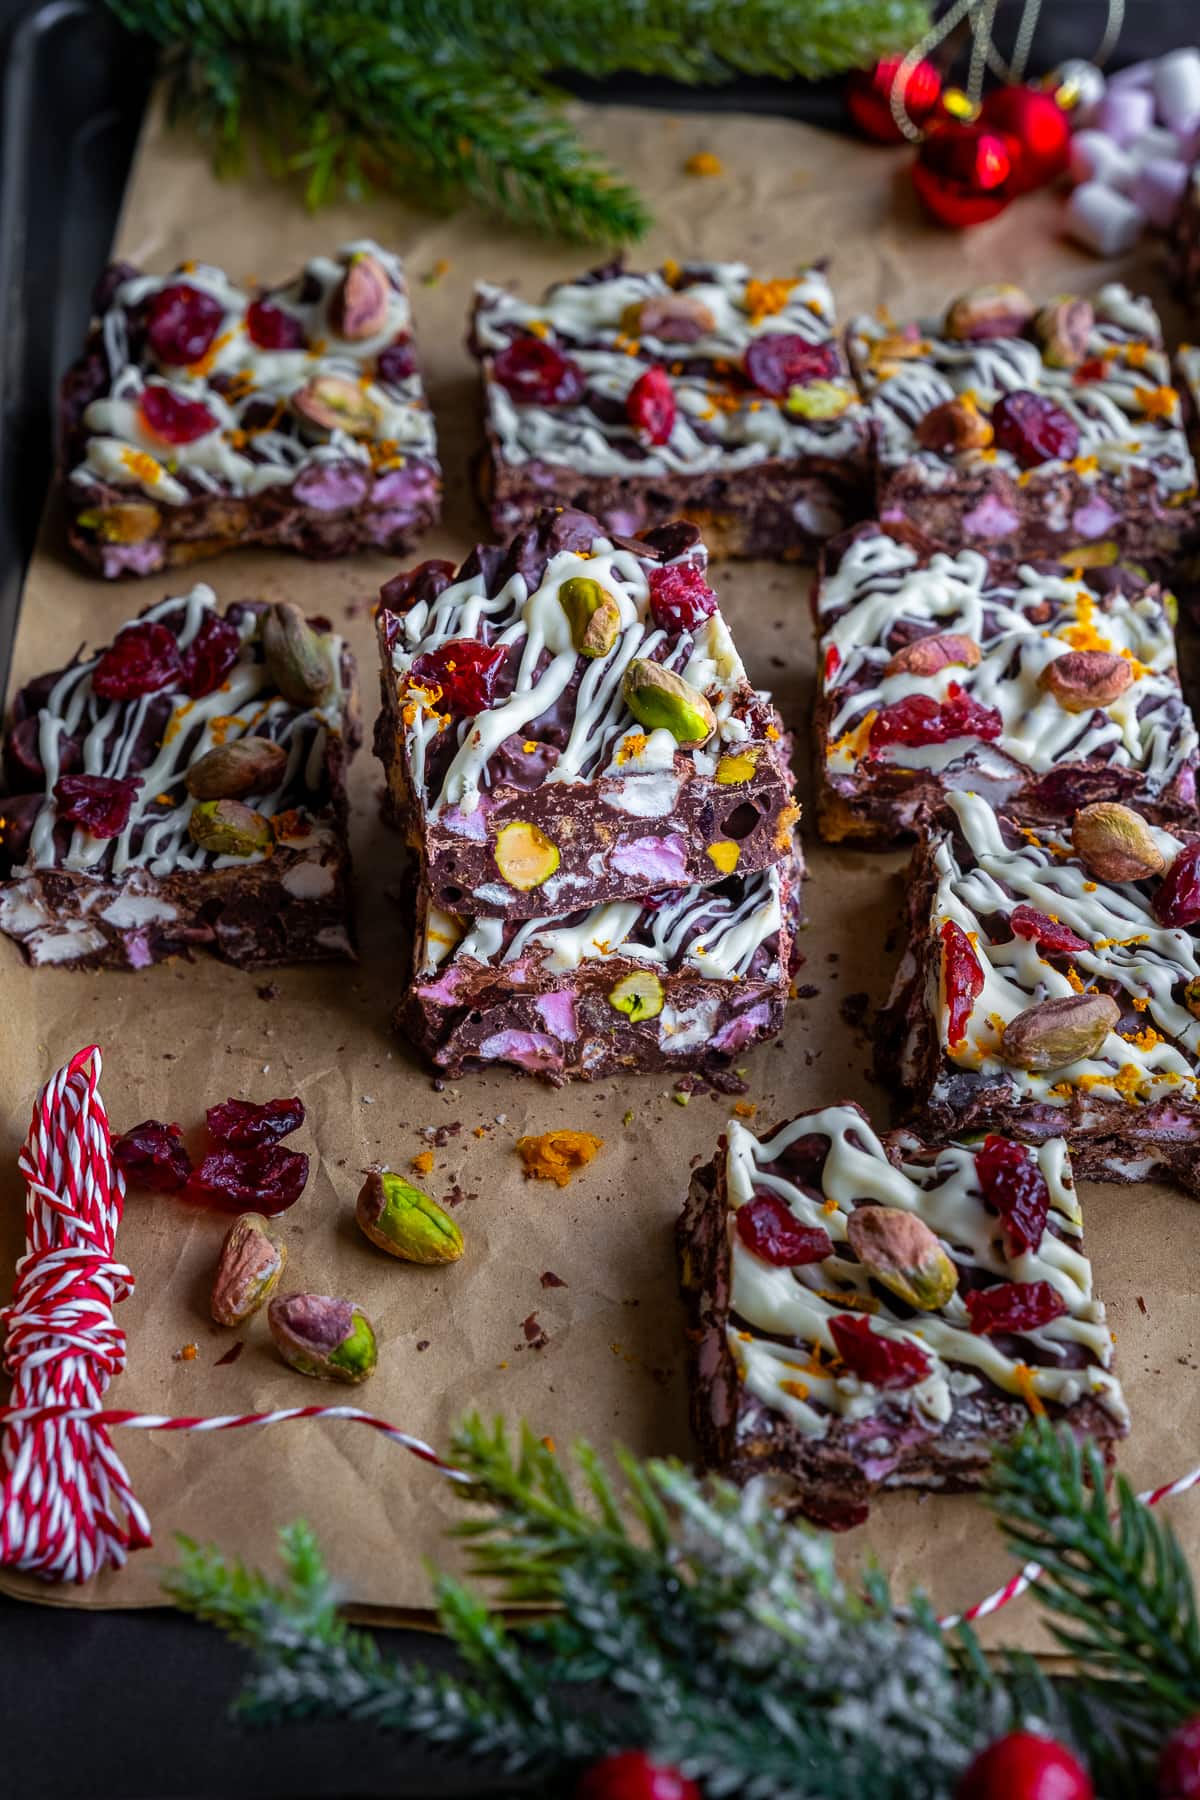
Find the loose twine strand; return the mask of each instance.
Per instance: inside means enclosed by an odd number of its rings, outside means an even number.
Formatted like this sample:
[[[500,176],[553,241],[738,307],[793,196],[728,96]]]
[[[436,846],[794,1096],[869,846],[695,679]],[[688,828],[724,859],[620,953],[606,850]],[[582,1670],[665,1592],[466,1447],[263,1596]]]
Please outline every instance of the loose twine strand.
[[[13,1379],[11,1401],[0,1409],[0,1502],[0,1564],[36,1574],[49,1581],[86,1581],[106,1567],[121,1568],[130,1551],[151,1545],[150,1524],[108,1435],[110,1429],[206,1433],[316,1419],[349,1421],[376,1431],[452,1481],[469,1484],[470,1476],[448,1463],[425,1441],[362,1409],[346,1405],[308,1406],[216,1416],[171,1416],[102,1407],[100,1402],[112,1378],[125,1368],[125,1334],[115,1323],[112,1308],[133,1290],[133,1276],[112,1257],[124,1202],[124,1179],[112,1161],[108,1120],[99,1090],[101,1052],[94,1046],[83,1049],[42,1088],[34,1104],[30,1132],[18,1162],[27,1185],[25,1254],[18,1263],[14,1299],[0,1314],[7,1333],[5,1365]],[[1040,1564],[1029,1562],[1005,1584],[964,1610],[939,1620],[945,1629],[987,1618],[1013,1601],[1041,1576]],[[1151,1508],[1200,1484],[1200,1467],[1137,1496]]]

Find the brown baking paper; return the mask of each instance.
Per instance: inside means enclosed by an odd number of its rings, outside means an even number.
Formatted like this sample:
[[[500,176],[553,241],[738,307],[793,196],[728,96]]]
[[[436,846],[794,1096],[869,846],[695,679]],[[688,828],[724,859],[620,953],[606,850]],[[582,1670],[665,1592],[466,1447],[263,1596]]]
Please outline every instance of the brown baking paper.
[[[353,772],[354,836],[361,963],[251,975],[203,959],[122,975],[30,969],[0,940],[7,1003],[0,1012],[0,1197],[8,1258],[19,1253],[23,1195],[15,1164],[37,1085],[84,1042],[104,1047],[104,1096],[117,1129],[151,1116],[199,1126],[204,1106],[229,1096],[302,1095],[309,1117],[296,1142],[314,1158],[307,1193],[280,1223],[290,1248],[289,1285],[354,1297],[375,1319],[383,1347],[377,1376],[353,1394],[304,1381],[277,1361],[261,1319],[235,1335],[209,1322],[206,1298],[225,1217],[132,1193],[117,1247],[138,1280],[118,1319],[129,1335],[129,1369],[110,1389],[113,1404],[154,1412],[210,1415],[349,1398],[442,1448],[466,1409],[523,1418],[563,1446],[579,1434],[646,1453],[690,1454],[671,1231],[694,1163],[712,1156],[730,1101],[704,1094],[679,1107],[663,1077],[636,1077],[557,1092],[518,1076],[480,1075],[439,1093],[388,1025],[405,979],[392,897],[398,843],[376,820],[380,770],[365,750]],[[841,316],[885,302],[900,316],[935,307],[968,282],[1005,276],[1039,293],[1097,285],[1107,270],[1057,239],[1060,199],[1036,194],[993,223],[957,237],[924,224],[901,173],[905,157],[780,120],[580,108],[585,133],[648,194],[659,222],[639,257],[742,257],[761,275],[788,275],[805,260],[829,254]],[[155,1528],[155,1547],[81,1589],[5,1577],[4,1591],[55,1604],[114,1607],[153,1605],[177,1530],[215,1541],[255,1563],[272,1562],[276,1528],[303,1515],[316,1529],[347,1600],[393,1621],[429,1604],[422,1558],[439,1555],[455,1503],[446,1479],[379,1436],[349,1423],[303,1423],[209,1435],[115,1434]],[[479,426],[475,376],[461,340],[473,280],[514,278],[528,294],[580,267],[582,252],[532,239],[469,211],[445,220],[387,201],[308,216],[290,191],[262,180],[220,186],[191,136],[168,134],[154,112],[143,137],[119,234],[118,253],[160,271],[188,257],[218,262],[242,278],[281,279],[315,251],[368,233],[404,252],[447,475],[446,524],[420,554],[460,558],[485,528],[469,497],[467,467]],[[749,1094],[763,1123],[848,1096],[888,1123],[888,1097],[870,1078],[870,1035],[852,1021],[884,996],[894,960],[904,858],[824,848],[808,836],[806,963],[782,1041],[746,1055]],[[1136,1425],[1121,1462],[1139,1487],[1175,1476],[1200,1459],[1200,1411],[1195,1402],[1200,1206],[1165,1188],[1086,1189],[1087,1233]],[[1012,1566],[975,1496],[884,1498],[850,1545],[874,1550],[902,1588],[919,1581],[942,1609],[959,1609],[1006,1578]],[[808,808],[813,651],[805,572],[745,563],[717,570],[724,605],[753,678],[774,691],[797,734],[800,788]],[[69,562],[53,506],[28,581],[13,680],[62,664],[80,642],[103,643],[132,612],[190,584],[190,573],[105,585]],[[375,711],[375,661],[368,607],[394,563],[374,556],[323,566],[282,554],[246,551],[195,567],[225,601],[257,593],[330,615],[359,653],[368,727]],[[436,1150],[429,1191],[452,1200],[468,1246],[460,1264],[434,1271],[399,1265],[368,1247],[352,1220],[360,1169],[376,1159],[401,1170],[426,1146]],[[565,1189],[523,1179],[515,1137],[567,1125],[603,1136],[599,1158]],[[1028,1600],[1001,1613],[988,1638],[1045,1648]],[[1172,1503],[1171,1521],[1200,1560],[1200,1493]],[[688,176],[685,160],[702,147],[720,157],[719,177]],[[1153,249],[1131,277],[1163,298]],[[236,1363],[218,1362],[237,1336],[245,1345]]]

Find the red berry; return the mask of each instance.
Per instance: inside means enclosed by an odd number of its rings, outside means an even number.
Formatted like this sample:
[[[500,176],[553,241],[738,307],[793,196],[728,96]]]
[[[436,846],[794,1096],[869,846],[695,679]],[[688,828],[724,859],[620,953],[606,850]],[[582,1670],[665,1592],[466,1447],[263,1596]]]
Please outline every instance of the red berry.
[[[669,378],[664,370],[656,366],[645,371],[632,386],[626,398],[627,415],[637,434],[653,445],[665,444],[670,438],[676,419],[676,402]]]
[[[1050,460],[1074,458],[1079,448],[1079,430],[1074,420],[1059,406],[1044,395],[1031,390],[1014,390],[1002,396],[993,409],[991,421],[996,445],[1014,455],[1022,467],[1029,468]]]
[[[1010,1254],[1016,1256],[1029,1250],[1036,1251],[1042,1239],[1049,1210],[1049,1192],[1038,1163],[1029,1149],[1003,1137],[989,1134],[975,1157],[976,1170],[985,1200],[1003,1219]]]
[[[272,351],[289,351],[303,348],[306,340],[302,324],[295,316],[268,300],[260,298],[251,303],[246,312],[246,325],[248,336],[257,347]]]
[[[225,316],[224,308],[212,295],[180,281],[164,287],[155,295],[149,306],[146,333],[150,350],[159,363],[172,367],[185,366],[201,359],[209,349]]]
[[[515,338],[494,356],[492,376],[518,403],[547,406],[573,404],[582,398],[586,384],[583,373],[577,364],[548,342],[531,335]]]
[[[305,1117],[305,1109],[300,1098],[278,1099],[259,1105],[232,1098],[206,1109],[206,1123],[211,1136],[224,1145],[240,1149],[252,1148],[277,1141],[299,1128]]]
[[[376,372],[379,380],[393,384],[401,383],[416,371],[416,357],[410,340],[404,335],[381,351],[376,358]]]
[[[653,1762],[643,1751],[625,1751],[606,1756],[585,1771],[575,1790],[575,1800],[701,1800],[701,1789],[672,1766]]]
[[[999,1283],[983,1289],[967,1291],[965,1299],[973,1332],[982,1335],[998,1333],[1022,1333],[1048,1323],[1066,1312],[1066,1305],[1052,1284],[1044,1280],[1028,1283]]]
[[[216,613],[207,613],[196,635],[182,656],[183,680],[185,690],[191,698],[202,697],[220,686],[237,660],[242,644],[241,634],[233,623]]]
[[[276,1143],[268,1143],[250,1150],[225,1149],[205,1156],[188,1180],[184,1198],[204,1204],[214,1204],[229,1211],[256,1210],[270,1216],[286,1210],[300,1198],[308,1179],[309,1159],[306,1154],[289,1150]]]
[[[755,338],[744,353],[743,365],[747,377],[758,390],[775,397],[785,397],[793,387],[806,385],[814,380],[832,378],[840,372],[837,348],[833,343],[812,343],[800,335],[782,332],[768,331]]]
[[[1086,1770],[1070,1752],[1050,1737],[1019,1730],[997,1740],[977,1756],[965,1772],[955,1792],[955,1800],[1094,1800],[1094,1789]]]
[[[1003,732],[1003,719],[999,711],[978,702],[957,684],[951,683],[947,690],[947,699],[940,703],[925,694],[908,695],[882,708],[871,725],[869,745],[872,752],[894,744],[912,747],[943,743],[965,737],[974,737],[984,741],[995,741]]]
[[[115,1138],[112,1144],[113,1159],[128,1181],[138,1186],[160,1192],[176,1192],[185,1185],[192,1171],[191,1160],[184,1146],[179,1125],[148,1120]]]
[[[909,1388],[926,1377],[932,1366],[929,1356],[918,1346],[908,1341],[883,1335],[873,1330],[869,1318],[845,1313],[829,1319],[829,1328],[839,1355],[848,1368],[861,1379],[883,1390]]]
[[[53,789],[59,819],[80,826],[96,839],[109,839],[119,836],[127,825],[133,802],[143,784],[141,778],[114,778],[86,774],[62,775]]]
[[[1036,942],[1040,951],[1049,955],[1072,955],[1091,948],[1090,944],[1067,927],[1028,905],[1018,903],[1010,916],[1010,923],[1015,935]]]
[[[654,624],[663,630],[674,634],[684,631],[694,632],[705,620],[716,612],[718,604],[716,595],[708,585],[701,570],[694,563],[676,563],[651,569],[649,573],[649,608]]]
[[[1158,1767],[1158,1793],[1161,1800],[1200,1800],[1200,1715],[1187,1721],[1170,1734],[1162,1746]]]
[[[177,640],[173,632],[157,621],[145,621],[125,627],[101,656],[92,675],[93,692],[102,699],[127,700],[182,684],[183,672]]]
[[[1153,910],[1160,923],[1168,927],[1187,927],[1200,920],[1200,841],[1183,848],[1167,870],[1153,898]]]
[[[177,395],[163,384],[149,384],[142,391],[140,406],[143,421],[150,432],[165,443],[175,445],[189,444],[218,428],[218,420],[203,403]]]
[[[940,935],[943,947],[943,983],[948,1013],[948,1043],[952,1049],[965,1041],[966,1031],[974,1003],[984,987],[984,974],[968,936],[955,921],[947,920],[942,926]]]
[[[1109,371],[1109,365],[1102,356],[1085,359],[1073,372],[1072,379],[1075,384],[1082,385],[1107,378]]]
[[[780,1196],[768,1190],[756,1190],[754,1198],[737,1209],[736,1226],[739,1238],[756,1255],[775,1266],[798,1266],[820,1261],[833,1253],[833,1244],[823,1228],[807,1226],[798,1220]]]
[[[474,717],[487,710],[492,705],[500,672],[507,658],[507,649],[504,645],[488,646],[474,639],[455,639],[417,657],[411,666],[410,680],[417,685],[440,688],[442,701],[453,717]]]

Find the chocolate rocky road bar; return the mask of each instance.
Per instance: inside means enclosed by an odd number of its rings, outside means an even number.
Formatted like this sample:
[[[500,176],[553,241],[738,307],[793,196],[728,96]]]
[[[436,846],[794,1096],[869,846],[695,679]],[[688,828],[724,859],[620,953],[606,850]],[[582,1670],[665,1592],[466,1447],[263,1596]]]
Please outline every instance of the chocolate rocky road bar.
[[[386,584],[377,618],[384,698],[375,745],[388,773],[389,807],[422,857],[429,903],[450,913],[533,919],[759,870],[789,854],[796,816],[784,729],[768,695],[753,690],[704,574],[706,554],[695,527],[680,522],[633,539],[607,536],[594,518],[568,509],[547,511],[506,547],[478,547],[457,572],[447,563],[426,563]]]
[[[668,263],[658,270],[634,273],[617,262],[551,288],[535,302],[487,282],[478,286],[470,340],[484,379],[487,449],[480,463],[480,487],[498,535],[507,536],[554,499],[596,515],[608,531],[626,535],[685,517],[702,527],[712,555],[796,559],[868,511],[870,427],[836,335],[833,298],[823,271],[810,267],[794,279],[757,280],[743,263]]]
[[[314,259],[288,284],[268,289],[240,285],[218,268],[189,262],[168,276],[145,275],[130,264],[113,264],[96,286],[95,315],[83,353],[64,378],[61,400],[60,472],[73,547],[102,576],[143,575],[251,542],[289,548],[311,557],[337,557],[368,547],[403,553],[440,515],[441,481],[434,425],[416,362],[409,302],[401,260],[368,239]]]
[[[1071,827],[1036,832],[994,811],[979,794],[950,794],[945,816],[917,847],[908,879],[907,942],[878,1038],[881,1070],[915,1103],[918,1129],[930,1136],[1004,1130],[1032,1143],[1065,1135],[1081,1177],[1131,1182],[1166,1176],[1200,1193],[1200,938],[1196,923],[1164,924],[1161,918],[1187,917],[1195,881],[1182,880],[1197,862],[1197,832],[1177,833],[1139,821],[1104,819],[1083,838],[1080,814]],[[1106,879],[1100,870],[1109,857],[1122,878]],[[1138,867],[1157,872],[1131,880]]]
[[[396,1021],[431,1062],[451,1075],[505,1062],[559,1085],[569,1079],[596,1079],[627,1071],[721,1071],[748,1046],[780,1031],[796,962],[803,866],[798,847],[793,855],[765,870],[705,886],[669,891],[640,901],[612,902],[560,918],[530,920],[460,919],[418,902],[414,979]]]
[[[851,363],[869,402],[876,432],[877,516],[885,523],[904,520],[940,549],[978,548],[997,560],[1051,560],[1075,567],[1125,559],[1163,571],[1194,525],[1197,477],[1154,307],[1119,284],[1108,284],[1089,299],[1062,295],[1039,309],[1020,289],[1003,284],[972,291],[953,302],[943,318],[900,327],[889,317],[859,317],[848,328]]]
[[[826,550],[816,598],[822,686],[815,714],[821,836],[832,842],[855,838],[883,844],[918,829],[950,789],[969,788],[1030,821],[1066,819],[1089,801],[1126,800],[1160,822],[1193,823],[1196,816],[1197,732],[1180,687],[1168,596],[1129,570],[1078,571],[1028,563],[1006,574],[991,571],[982,554],[965,549],[954,556],[915,547],[906,533],[865,524]]]
[[[966,1489],[982,1484],[995,1446],[1021,1429],[1034,1405],[1100,1445],[1107,1457],[1128,1428],[1128,1413],[1112,1366],[1113,1343],[1082,1246],[1082,1220],[1065,1143],[1052,1138],[1033,1151],[1010,1145],[932,1147],[901,1131],[878,1137],[859,1106],[846,1102],[801,1115],[760,1138],[732,1119],[714,1160],[696,1171],[676,1235],[688,1324],[691,1419],[704,1464],[741,1482],[762,1474],[783,1478],[785,1502],[834,1529],[861,1523],[871,1499],[886,1488]],[[1032,1199],[1024,1218],[1030,1245],[1017,1253],[1004,1218],[1004,1172],[1014,1162]]]
[[[345,775],[361,735],[353,657],[324,621],[304,622],[298,612],[247,602],[218,612],[212,590],[200,584],[187,596],[166,599],[138,615],[107,650],[35,679],[17,693],[3,750],[8,795],[3,803],[0,928],[18,943],[30,963],[137,969],[199,947],[246,968],[353,955]],[[105,697],[118,686],[129,698]]]

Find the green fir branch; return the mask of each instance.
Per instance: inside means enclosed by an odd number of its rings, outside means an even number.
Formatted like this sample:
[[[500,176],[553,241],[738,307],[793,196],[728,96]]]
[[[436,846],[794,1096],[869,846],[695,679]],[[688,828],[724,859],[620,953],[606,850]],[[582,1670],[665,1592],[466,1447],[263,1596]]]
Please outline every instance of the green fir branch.
[[[464,196],[512,221],[571,239],[613,245],[644,236],[651,217],[635,190],[583,144],[564,114],[550,76],[568,69],[599,78],[625,69],[699,84],[724,81],[739,73],[816,76],[858,66],[918,39],[928,20],[923,0],[700,0],[515,0],[502,7],[489,0],[162,0],[108,0],[125,27],[154,41],[166,54],[172,117],[194,119],[224,176],[244,172],[251,140],[271,173],[302,173],[309,206],[389,187],[441,205]]]

